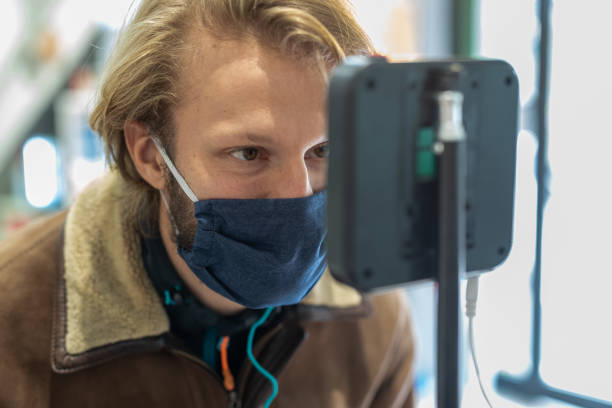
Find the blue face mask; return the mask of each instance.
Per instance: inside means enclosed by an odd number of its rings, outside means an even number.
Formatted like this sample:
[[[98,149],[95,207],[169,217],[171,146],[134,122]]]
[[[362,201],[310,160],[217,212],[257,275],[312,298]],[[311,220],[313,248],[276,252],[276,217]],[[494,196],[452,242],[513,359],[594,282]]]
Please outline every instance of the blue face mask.
[[[302,198],[284,199],[222,199],[198,200],[176,168],[158,140],[152,138],[171,172],[187,196],[194,202],[197,227],[192,249],[178,248],[179,254],[198,278],[211,289],[231,300],[253,309],[294,304],[302,300],[317,282],[326,268],[324,239],[326,234],[325,221],[326,191]]]

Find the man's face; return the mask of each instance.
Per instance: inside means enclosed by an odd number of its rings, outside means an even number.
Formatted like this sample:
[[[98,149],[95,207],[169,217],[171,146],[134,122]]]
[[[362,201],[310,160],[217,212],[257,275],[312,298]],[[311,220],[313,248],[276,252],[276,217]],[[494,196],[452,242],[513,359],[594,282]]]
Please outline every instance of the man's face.
[[[324,105],[326,86],[319,70],[311,65],[267,49],[251,38],[236,40],[220,40],[201,30],[191,37],[192,48],[180,79],[179,104],[175,112],[176,132],[172,147],[172,157],[178,169],[199,199],[224,198],[293,198],[306,196],[323,189],[326,184],[327,158],[327,143]],[[196,224],[193,214],[193,205],[168,174],[168,195],[172,215],[179,229],[179,245],[190,248]]]

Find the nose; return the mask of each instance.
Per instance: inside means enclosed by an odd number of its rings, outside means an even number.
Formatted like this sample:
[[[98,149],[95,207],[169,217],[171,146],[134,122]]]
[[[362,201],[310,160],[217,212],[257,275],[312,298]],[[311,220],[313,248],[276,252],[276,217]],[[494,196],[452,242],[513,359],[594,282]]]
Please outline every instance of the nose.
[[[307,165],[303,159],[301,160],[294,160],[287,163],[277,169],[277,175],[276,180],[273,184],[269,196],[272,198],[300,198],[314,194]]]

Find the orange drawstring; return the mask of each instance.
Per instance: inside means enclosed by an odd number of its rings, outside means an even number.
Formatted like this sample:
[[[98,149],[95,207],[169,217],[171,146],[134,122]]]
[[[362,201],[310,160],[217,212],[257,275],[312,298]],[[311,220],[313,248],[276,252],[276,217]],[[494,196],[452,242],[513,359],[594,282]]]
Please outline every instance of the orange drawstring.
[[[229,367],[227,355],[227,350],[229,343],[229,336],[224,336],[221,341],[220,345],[221,363],[222,372],[224,379],[224,385],[227,391],[233,391],[235,387],[234,379],[230,370]]]

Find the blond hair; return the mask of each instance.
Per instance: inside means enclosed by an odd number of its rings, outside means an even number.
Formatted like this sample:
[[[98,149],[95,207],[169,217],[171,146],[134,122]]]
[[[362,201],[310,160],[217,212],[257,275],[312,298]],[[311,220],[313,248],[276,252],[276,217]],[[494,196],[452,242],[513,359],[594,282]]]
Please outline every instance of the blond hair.
[[[112,167],[117,169],[128,183],[134,213],[157,221],[158,193],[140,177],[132,161],[124,140],[123,128],[126,121],[140,121],[160,137],[163,145],[172,152],[171,139],[174,133],[173,110],[178,100],[178,84],[189,32],[197,24],[219,35],[239,37],[243,35],[252,35],[263,44],[293,57],[306,58],[329,67],[338,64],[348,55],[367,55],[373,51],[370,41],[353,16],[347,0],[143,0],[133,18],[123,29],[113,53],[106,67],[97,102],[90,118],[91,128],[98,132],[105,143],[107,160]]]

